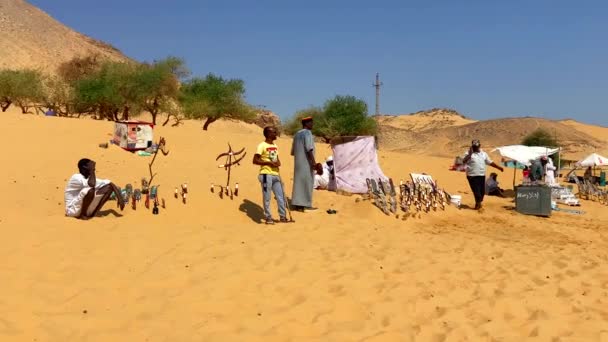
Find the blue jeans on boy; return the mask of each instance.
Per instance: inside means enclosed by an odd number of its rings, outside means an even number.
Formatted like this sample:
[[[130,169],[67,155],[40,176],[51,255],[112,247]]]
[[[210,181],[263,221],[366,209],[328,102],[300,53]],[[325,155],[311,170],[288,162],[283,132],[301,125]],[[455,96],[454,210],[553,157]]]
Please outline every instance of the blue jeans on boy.
[[[281,218],[286,216],[285,200],[283,196],[283,191],[280,180],[279,176],[272,175],[266,174],[260,174],[258,177],[262,187],[263,198],[264,208],[264,214],[266,219],[270,219],[272,217],[270,208],[271,196],[271,192],[273,192],[277,201],[279,214]]]

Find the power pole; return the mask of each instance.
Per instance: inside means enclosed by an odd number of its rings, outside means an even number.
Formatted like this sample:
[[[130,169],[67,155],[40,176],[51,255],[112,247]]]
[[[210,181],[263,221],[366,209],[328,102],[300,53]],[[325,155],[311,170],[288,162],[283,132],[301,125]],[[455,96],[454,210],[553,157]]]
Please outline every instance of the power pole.
[[[374,84],[371,85],[376,88],[376,95],[375,110],[375,114],[376,116],[380,115],[380,102],[379,104],[380,96],[380,88],[383,84],[382,82],[381,84],[379,77],[379,73],[376,73],[376,80]]]

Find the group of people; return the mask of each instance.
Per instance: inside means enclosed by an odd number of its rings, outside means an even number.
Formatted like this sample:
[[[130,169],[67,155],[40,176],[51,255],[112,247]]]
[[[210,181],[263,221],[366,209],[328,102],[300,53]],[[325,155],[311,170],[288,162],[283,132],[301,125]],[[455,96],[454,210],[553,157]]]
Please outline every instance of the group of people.
[[[264,223],[274,225],[275,221],[270,208],[271,204],[271,195],[274,194],[277,203],[279,217],[278,222],[289,222],[286,216],[286,209],[289,204],[293,210],[301,212],[318,210],[312,205],[313,189],[327,189],[332,182],[333,173],[333,160],[331,156],[322,164],[317,162],[315,156],[315,145],[312,133],[313,117],[306,117],[301,120],[302,128],[294,135],[290,154],[294,157],[294,166],[293,183],[291,203],[287,203],[284,191],[284,185],[281,179],[279,169],[281,165],[278,146],[274,143],[278,135],[277,128],[270,126],[264,128],[263,133],[265,140],[258,145],[252,163],[261,167],[258,178],[261,183],[264,215]]]
[[[470,187],[473,193],[475,200],[475,210],[481,210],[484,195],[491,195],[504,197],[504,190],[499,187],[499,183],[497,179],[498,175],[493,171],[486,180],[486,167],[491,166],[503,172],[504,168],[494,163],[489,157],[481,148],[481,144],[479,140],[473,140],[470,148],[467,154],[462,160]],[[530,166],[525,166],[523,172],[524,183],[543,181],[545,184],[552,185],[556,184],[555,170],[557,169],[554,165],[551,158],[542,155],[539,159],[532,160]]]
[[[290,205],[293,210],[302,212],[316,210],[312,205],[313,189],[330,189],[334,177],[333,160],[331,156],[323,164],[316,162],[314,138],[312,134],[313,122],[312,116],[301,119],[302,128],[294,135],[290,154],[294,157],[294,166],[292,196]],[[66,216],[88,218],[94,216],[114,192],[121,209],[125,208],[125,204],[119,188],[108,180],[97,179],[95,173],[95,162],[88,159],[81,159],[78,163],[79,172],[71,177],[65,189]],[[271,126],[263,128],[264,141],[259,144],[253,158],[253,164],[259,166],[258,180],[261,184],[265,224],[275,224],[270,208],[272,193],[276,198],[279,217],[277,222],[290,222],[287,218],[287,202],[280,173],[281,161],[279,157],[279,149],[275,142],[278,136],[277,128]],[[496,173],[492,173],[486,180],[486,167],[491,166],[503,172],[504,168],[491,160],[487,153],[483,151],[479,140],[473,140],[468,152],[462,161],[466,168],[466,175],[475,200],[474,210],[481,210],[485,194],[503,196],[503,191],[499,186]],[[545,182],[554,183],[554,168],[548,157],[543,157],[532,163],[530,170],[523,170],[531,181],[544,179]]]
[[[523,172],[523,183],[529,183],[541,181],[549,185],[555,185],[556,181],[555,172],[557,168],[554,165],[552,159],[545,156],[543,156],[538,159],[531,161],[531,167],[525,166]]]
[[[313,189],[327,189],[330,185],[333,174],[333,161],[330,156],[324,164],[316,163],[314,138],[311,131],[313,127],[313,117],[302,118],[302,128],[294,135],[291,154],[294,158],[294,173],[291,206],[294,210],[304,212],[318,209],[312,206]],[[120,209],[123,210],[125,203],[120,188],[108,180],[98,179],[96,175],[96,162],[85,158],[78,162],[78,172],[71,177],[66,186],[64,193],[66,216],[87,219],[96,215],[114,192]],[[288,222],[286,215],[286,198],[279,170],[281,163],[278,146],[274,143],[278,135],[277,127],[264,127],[263,133],[265,140],[258,145],[252,163],[260,167],[258,177],[262,190],[265,224],[275,224],[270,209],[271,195],[274,194],[277,201],[279,217],[278,222]]]

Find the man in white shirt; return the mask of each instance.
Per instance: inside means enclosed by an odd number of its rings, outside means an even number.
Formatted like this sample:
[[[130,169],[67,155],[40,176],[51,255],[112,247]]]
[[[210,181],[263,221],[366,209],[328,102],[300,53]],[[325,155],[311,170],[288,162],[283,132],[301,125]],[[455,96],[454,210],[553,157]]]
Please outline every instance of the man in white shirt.
[[[482,204],[485,193],[485,183],[486,165],[492,166],[503,172],[504,168],[496,164],[490,159],[486,152],[481,149],[480,141],[476,139],[472,141],[471,149],[470,147],[468,154],[464,157],[463,162],[466,166],[467,179],[475,199],[475,210],[479,210],[482,208]]]
[[[73,175],[69,180],[66,186],[64,194],[66,216],[87,219],[95,216],[101,208],[110,197],[112,193],[115,193],[120,209],[123,210],[125,205],[120,189],[108,180],[97,179],[95,174],[96,162],[85,158],[78,162],[79,173]]]
[[[326,160],[327,161],[321,165],[323,170],[322,174],[317,173],[314,177],[314,189],[324,189],[322,190],[329,189],[330,183],[334,176],[333,157],[329,156]]]

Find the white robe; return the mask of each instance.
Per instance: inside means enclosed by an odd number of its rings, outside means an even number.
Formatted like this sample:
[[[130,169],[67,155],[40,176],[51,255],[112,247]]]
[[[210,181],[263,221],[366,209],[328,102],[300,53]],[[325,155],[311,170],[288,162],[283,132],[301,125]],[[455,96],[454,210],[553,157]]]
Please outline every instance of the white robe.
[[[549,185],[555,185],[556,183],[555,176],[555,172],[556,168],[553,164],[551,158],[548,158],[548,162],[545,166],[545,183]]]
[[[78,172],[72,176],[69,180],[64,191],[65,211],[66,216],[73,217],[78,217],[81,213],[82,209],[83,199],[92,188],[88,184],[88,179]],[[97,205],[103,196],[104,195],[96,195],[89,207],[89,212],[91,212]],[[100,179],[96,179],[95,189],[98,189],[106,185],[112,183],[108,180]]]

